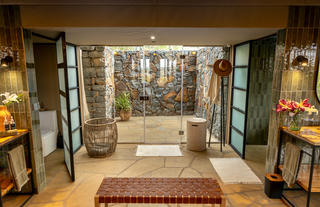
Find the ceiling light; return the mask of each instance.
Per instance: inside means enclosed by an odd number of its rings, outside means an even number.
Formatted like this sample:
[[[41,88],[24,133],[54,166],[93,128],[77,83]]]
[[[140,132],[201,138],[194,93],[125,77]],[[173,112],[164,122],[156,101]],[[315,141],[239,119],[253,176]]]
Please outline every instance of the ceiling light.
[[[156,38],[153,34],[152,36],[151,34],[150,39],[154,41]]]

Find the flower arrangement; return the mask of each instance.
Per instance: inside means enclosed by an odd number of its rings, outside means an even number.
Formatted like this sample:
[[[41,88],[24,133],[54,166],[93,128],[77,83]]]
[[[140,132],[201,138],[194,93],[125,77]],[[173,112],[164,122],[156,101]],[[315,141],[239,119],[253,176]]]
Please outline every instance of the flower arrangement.
[[[309,116],[310,115],[314,112],[317,114],[318,114],[318,110],[313,106],[309,103],[308,104],[309,99],[305,99],[302,101],[298,102],[290,100],[280,99],[277,105],[276,111],[277,113],[284,112],[288,112],[290,118],[291,116],[292,120],[290,123],[290,129],[294,131],[296,131],[300,130],[300,121],[298,117],[302,112],[308,112]]]
[[[23,96],[22,94],[18,94],[18,95],[14,93],[10,94],[9,92],[4,92],[6,93],[0,94],[0,97],[4,96],[5,98],[3,101],[2,99],[2,103],[6,106],[8,106],[13,103],[18,103],[22,101],[22,96]]]

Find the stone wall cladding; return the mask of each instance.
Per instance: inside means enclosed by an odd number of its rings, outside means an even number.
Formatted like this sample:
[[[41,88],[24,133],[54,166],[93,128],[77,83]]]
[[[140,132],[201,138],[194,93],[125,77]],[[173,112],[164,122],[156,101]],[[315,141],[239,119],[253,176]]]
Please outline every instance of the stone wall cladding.
[[[113,66],[113,53],[108,47],[102,46],[81,46],[82,54],[82,60],[84,81],[86,97],[89,112],[91,118],[104,117],[113,117],[113,113],[114,105],[113,107],[114,97],[114,84],[113,75],[114,71]]]
[[[146,93],[149,97],[149,99],[146,103],[146,115],[179,115],[181,108],[180,100],[181,96],[181,61],[180,56],[183,51],[144,51],[144,57],[146,60],[145,88]],[[118,95],[120,91],[126,91],[130,92],[132,101],[132,112],[134,116],[139,116],[143,115],[143,102],[139,100],[139,96],[143,95],[143,63],[141,66],[141,60],[144,58],[142,52],[138,51],[117,51],[114,57],[114,67],[115,71],[114,75],[115,79],[116,95]],[[194,114],[196,78],[196,55],[185,51],[184,68],[184,76],[183,74],[184,84],[183,90],[184,114]]]
[[[229,59],[229,48],[225,47],[207,47],[199,50],[197,56],[197,65],[196,69],[197,73],[197,79],[195,101],[195,110],[196,116],[202,118],[207,119],[207,127],[210,131],[211,126],[211,122],[213,107],[213,103],[211,106],[207,95],[210,81],[213,69],[212,66],[216,60],[221,59]],[[221,106],[216,104],[215,111],[213,129],[212,133],[215,138],[220,138],[220,125]],[[225,102],[224,100],[225,105],[224,110],[225,117],[224,118],[224,126],[226,126],[227,113],[228,89],[228,76],[223,79],[224,83],[224,94]]]

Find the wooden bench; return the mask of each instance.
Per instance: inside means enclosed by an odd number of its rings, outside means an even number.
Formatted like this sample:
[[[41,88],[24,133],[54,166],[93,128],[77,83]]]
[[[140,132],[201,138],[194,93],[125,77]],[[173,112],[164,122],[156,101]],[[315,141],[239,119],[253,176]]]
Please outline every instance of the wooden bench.
[[[95,207],[99,207],[101,203],[107,207],[109,203],[134,203],[157,204],[209,204],[225,207],[226,201],[223,193],[217,181],[210,178],[104,178],[95,196]]]

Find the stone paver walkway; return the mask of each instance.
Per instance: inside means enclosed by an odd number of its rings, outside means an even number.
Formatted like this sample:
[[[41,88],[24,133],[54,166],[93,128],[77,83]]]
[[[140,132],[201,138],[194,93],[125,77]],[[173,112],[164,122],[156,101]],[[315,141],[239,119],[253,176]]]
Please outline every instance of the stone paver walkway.
[[[229,146],[225,147],[223,153],[219,153],[219,145],[214,145],[214,147],[203,152],[192,152],[185,149],[185,145],[182,146],[184,157],[135,157],[136,148],[136,144],[119,144],[115,153],[111,157],[99,159],[89,158],[83,146],[75,155],[75,165],[76,181],[72,183],[65,168],[60,168],[61,170],[51,177],[47,187],[40,194],[33,197],[26,206],[31,207],[89,207],[93,206],[93,199],[103,177],[109,177],[113,176],[120,177],[210,177],[218,179],[224,192],[227,197],[227,206],[237,207],[248,206],[262,206],[269,207],[284,206],[281,201],[277,199],[273,200],[267,198],[263,191],[263,185],[222,185],[217,175],[208,158],[211,157],[235,157],[237,156]],[[110,206],[124,207],[127,206],[133,207],[143,206],[158,207],[177,206],[175,205],[166,205],[118,204]],[[249,165],[255,173],[259,172],[255,168],[259,168],[260,164],[258,164],[254,161],[250,161]],[[52,157],[56,156],[61,157],[58,153],[64,153],[61,149],[50,155]],[[190,206],[202,206],[200,205],[177,205],[181,207]],[[60,166],[65,165],[61,159]],[[264,175],[259,175],[260,179]]]

